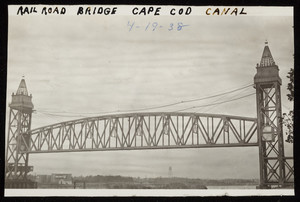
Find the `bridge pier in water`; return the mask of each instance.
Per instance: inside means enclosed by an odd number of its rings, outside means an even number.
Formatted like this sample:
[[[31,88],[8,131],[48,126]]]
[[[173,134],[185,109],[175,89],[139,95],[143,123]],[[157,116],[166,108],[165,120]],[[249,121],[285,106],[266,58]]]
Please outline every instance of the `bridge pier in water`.
[[[28,95],[25,79],[22,79],[16,94],[12,94],[12,101],[9,106],[10,107],[6,150],[5,173],[5,188],[35,188],[37,184],[27,179],[27,174],[34,169],[28,163],[30,153],[69,152],[120,150],[153,149],[198,148],[255,146],[259,148],[260,182],[258,188],[265,188],[293,186],[294,178],[293,157],[285,157],[282,125],[281,96],[280,92],[281,80],[279,76],[279,70],[273,59],[269,48],[266,43],[261,61],[257,66],[257,72],[254,78],[256,92],[257,118],[195,113],[155,112],[128,114],[117,114],[94,117],[59,123],[31,130],[31,120],[33,108],[32,97]]]

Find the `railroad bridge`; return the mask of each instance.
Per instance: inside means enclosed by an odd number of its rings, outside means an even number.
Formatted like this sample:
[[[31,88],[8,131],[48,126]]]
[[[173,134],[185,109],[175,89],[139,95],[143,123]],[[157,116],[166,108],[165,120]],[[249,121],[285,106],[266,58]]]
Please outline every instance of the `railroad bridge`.
[[[63,122],[34,129],[31,129],[32,114],[33,110],[32,96],[28,94],[25,80],[22,79],[16,94],[12,93],[12,101],[9,105],[10,109],[9,115],[5,170],[6,175],[5,184],[6,188],[29,188],[33,186],[31,181],[27,180],[27,174],[32,171],[33,167],[29,165],[29,153],[69,152],[99,151],[110,150],[126,150],[200,148],[227,147],[241,147],[250,146],[259,148],[260,182],[258,188],[267,188],[293,186],[294,180],[294,174],[293,157],[284,157],[284,143],[281,119],[282,115],[281,106],[281,95],[280,91],[281,81],[278,67],[274,61],[266,41],[260,63],[256,66],[257,72],[254,78],[254,86],[256,93],[257,118],[212,114],[177,112],[149,112],[127,113],[98,116]]]

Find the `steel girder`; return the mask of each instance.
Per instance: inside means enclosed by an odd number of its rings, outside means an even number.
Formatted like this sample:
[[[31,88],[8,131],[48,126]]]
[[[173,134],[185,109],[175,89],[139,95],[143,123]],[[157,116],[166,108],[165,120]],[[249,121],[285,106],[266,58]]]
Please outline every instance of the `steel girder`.
[[[282,125],[282,119],[280,87],[280,83],[276,81],[277,82],[257,83],[256,86],[257,97],[258,123],[259,149],[260,165],[260,187],[265,188],[275,186],[283,187],[287,185],[292,185],[294,181],[294,174],[293,157],[284,157],[284,147]],[[266,126],[272,129],[272,130],[269,136],[265,130]]]
[[[6,179],[21,180],[26,180],[27,173],[30,172],[31,167],[28,166],[28,154],[19,151],[24,150],[25,146],[24,144],[26,135],[30,129],[31,123],[31,112],[13,109],[11,107],[9,117],[9,124],[7,141],[6,156],[5,171],[6,175]]]
[[[159,149],[184,148],[230,147],[249,146],[258,146],[257,129],[257,122],[254,118],[220,115],[193,113],[167,113],[142,113],[126,114],[110,115],[87,118],[59,123],[39,128],[24,133],[28,137],[23,139],[25,146],[21,152],[26,153],[73,152],[80,151],[113,150]]]

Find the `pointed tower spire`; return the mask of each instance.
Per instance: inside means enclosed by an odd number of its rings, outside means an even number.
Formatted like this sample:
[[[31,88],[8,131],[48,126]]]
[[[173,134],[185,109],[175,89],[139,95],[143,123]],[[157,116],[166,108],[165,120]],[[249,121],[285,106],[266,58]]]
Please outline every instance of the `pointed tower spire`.
[[[279,76],[279,69],[277,65],[275,63],[268,45],[268,42],[266,41],[262,56],[260,63],[261,64],[257,64],[257,72],[254,78],[254,82],[256,83],[265,82],[278,81],[281,85],[281,79]]]
[[[25,80],[24,77],[24,75],[19,85],[18,89],[16,93],[18,95],[28,95],[28,93]]]
[[[13,93],[12,96],[12,101],[10,105],[9,105],[12,109],[21,110],[27,110],[31,111],[33,110],[32,95],[28,95],[28,92],[25,80],[23,75],[23,77],[21,81],[17,90],[16,94]]]
[[[275,65],[275,62],[273,58],[270,50],[268,46],[268,42],[266,40],[265,45],[262,56],[260,64],[261,67],[266,67]]]

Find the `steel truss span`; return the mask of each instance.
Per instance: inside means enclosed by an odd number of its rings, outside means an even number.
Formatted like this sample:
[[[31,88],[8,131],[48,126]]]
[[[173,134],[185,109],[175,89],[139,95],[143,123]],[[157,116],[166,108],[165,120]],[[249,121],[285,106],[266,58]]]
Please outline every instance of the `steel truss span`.
[[[187,148],[227,147],[254,146],[258,146],[257,129],[257,119],[244,117],[221,115],[193,113],[174,113],[167,112],[165,113],[143,113],[108,115],[81,119],[59,123],[31,130],[26,133],[22,134],[21,146],[20,153],[27,153],[72,152],[79,151],[116,150],[158,149]]]

